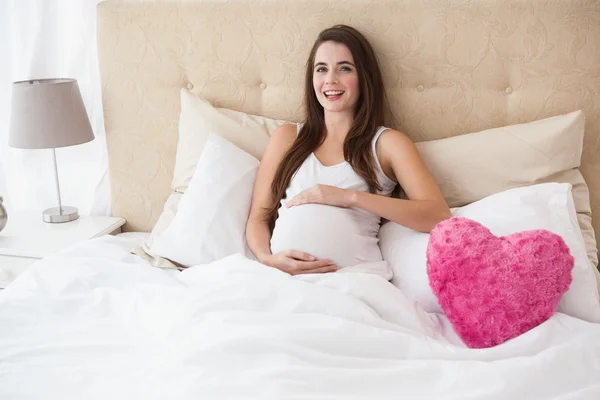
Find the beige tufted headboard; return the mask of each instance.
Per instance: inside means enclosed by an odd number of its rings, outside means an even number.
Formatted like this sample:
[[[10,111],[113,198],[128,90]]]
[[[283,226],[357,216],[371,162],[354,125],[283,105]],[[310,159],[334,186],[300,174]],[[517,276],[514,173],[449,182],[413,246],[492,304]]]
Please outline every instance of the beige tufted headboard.
[[[178,134],[180,88],[189,87],[218,106],[285,120],[300,120],[304,66],[310,48],[319,31],[336,23],[347,23],[363,31],[378,52],[397,126],[416,141],[446,137],[583,109],[587,120],[582,172],[590,187],[593,215],[600,215],[600,26],[600,1],[580,0],[288,0],[226,0],[171,2],[126,2],[109,0],[99,5],[98,24],[99,51],[105,118],[112,184],[114,214],[127,218],[126,230],[149,231],[155,223],[170,192]],[[600,218],[594,220],[596,236],[600,237]]]

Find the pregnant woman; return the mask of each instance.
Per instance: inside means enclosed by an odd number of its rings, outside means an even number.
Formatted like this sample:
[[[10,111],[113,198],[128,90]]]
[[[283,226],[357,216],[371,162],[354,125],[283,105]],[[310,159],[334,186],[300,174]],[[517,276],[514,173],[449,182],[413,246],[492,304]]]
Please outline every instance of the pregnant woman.
[[[306,117],[302,123],[283,125],[273,132],[258,171],[246,233],[248,245],[259,262],[292,274],[333,272],[345,267],[353,271],[375,273],[390,279],[389,271],[382,258],[377,239],[381,217],[418,231],[428,232],[439,222],[450,217],[450,211],[440,191],[411,140],[400,132],[384,126],[384,111],[385,87],[374,52],[366,39],[355,29],[341,24],[321,32],[310,53],[306,69],[304,98]],[[392,191],[399,184],[409,199],[391,198]]]

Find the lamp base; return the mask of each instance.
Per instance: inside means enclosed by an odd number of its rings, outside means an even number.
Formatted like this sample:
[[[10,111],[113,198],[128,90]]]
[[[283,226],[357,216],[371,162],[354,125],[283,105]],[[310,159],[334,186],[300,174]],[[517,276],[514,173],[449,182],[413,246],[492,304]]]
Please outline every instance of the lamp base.
[[[75,220],[79,218],[78,210],[76,207],[66,206],[61,207],[63,208],[56,207],[50,208],[43,211],[43,218],[44,222],[51,223],[59,223],[70,222]]]

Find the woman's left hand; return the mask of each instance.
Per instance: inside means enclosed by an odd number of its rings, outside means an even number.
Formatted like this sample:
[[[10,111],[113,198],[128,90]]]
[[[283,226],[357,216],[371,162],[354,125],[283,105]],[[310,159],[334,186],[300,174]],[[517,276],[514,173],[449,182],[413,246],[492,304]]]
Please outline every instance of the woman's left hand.
[[[352,190],[343,189],[333,186],[317,184],[303,191],[291,199],[287,204],[288,208],[304,204],[321,204],[347,208],[352,206],[354,191]]]

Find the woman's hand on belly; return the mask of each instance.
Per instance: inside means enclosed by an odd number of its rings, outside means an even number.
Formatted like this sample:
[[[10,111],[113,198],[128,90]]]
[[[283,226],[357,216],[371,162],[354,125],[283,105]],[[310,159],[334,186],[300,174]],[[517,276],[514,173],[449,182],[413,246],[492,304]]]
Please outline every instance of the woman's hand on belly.
[[[295,196],[287,203],[287,207],[292,207],[304,204],[318,204],[334,206],[346,208],[352,206],[356,191],[344,189],[333,186],[317,184],[301,192]]]
[[[292,250],[289,250],[270,255],[259,261],[264,264],[278,269],[291,275],[303,274],[335,272],[339,268],[330,260],[318,260],[314,257],[306,253]]]

